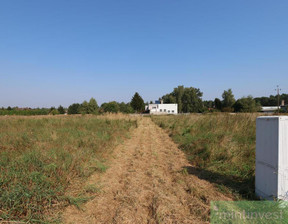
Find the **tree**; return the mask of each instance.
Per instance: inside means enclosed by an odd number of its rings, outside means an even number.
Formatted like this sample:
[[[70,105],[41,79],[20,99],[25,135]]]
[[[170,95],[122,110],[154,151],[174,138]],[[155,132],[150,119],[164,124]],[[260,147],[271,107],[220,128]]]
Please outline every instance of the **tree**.
[[[130,104],[131,104],[132,108],[137,112],[141,112],[140,113],[144,111],[145,107],[144,101],[141,96],[140,96],[138,92],[136,92],[133,97]]]
[[[182,98],[182,109],[184,113],[199,112],[203,112],[203,103],[201,98],[202,96],[202,94],[199,89],[198,89],[191,87],[189,88],[185,88],[184,91]]]
[[[79,114],[80,113],[81,105],[77,103],[75,103],[71,105],[68,107],[68,114]]]
[[[171,93],[167,94],[164,96],[162,98],[165,104],[166,103],[177,103],[178,105],[178,111],[181,112],[185,112],[182,110],[183,100],[184,90],[184,86],[179,86],[175,88],[174,89]]]
[[[247,96],[249,97],[242,97],[242,98],[237,100],[233,106],[235,112],[256,112],[260,110],[261,110],[261,105],[254,100],[252,96]]]
[[[59,114],[59,111],[58,110],[54,108],[55,109],[51,110],[49,114],[55,115]]]
[[[122,102],[119,104],[120,112],[123,113],[133,113],[134,111],[130,104],[131,103],[124,104],[126,103]]]
[[[101,106],[101,107],[103,110],[105,112],[118,113],[120,110],[119,104],[115,101],[114,101],[107,103],[103,103]]]
[[[216,98],[215,98],[214,102],[215,106],[215,110],[216,109],[220,111],[222,110],[222,103],[220,99]]]
[[[205,111],[213,111],[213,109],[215,106],[214,101],[210,100],[206,100],[204,101],[203,102],[203,106]]]
[[[51,107],[49,110],[49,113],[54,110],[56,110],[56,108],[55,107]]]
[[[165,95],[162,97],[163,102],[166,103],[172,103],[176,104],[177,103],[176,100],[176,96],[175,98],[174,93],[170,93]],[[179,103],[178,105],[178,109],[180,112],[179,107]],[[180,103],[181,105],[181,102]]]
[[[65,114],[65,109],[60,105],[57,110],[59,110],[57,111],[61,114]]]
[[[273,96],[273,95],[268,96],[270,97],[261,97],[253,98],[257,101],[255,102],[259,102],[262,106],[277,106],[278,102],[277,101],[277,95]],[[288,103],[288,94],[281,94],[280,97],[280,104],[283,99],[284,101],[284,103]]]
[[[97,101],[93,98],[92,97],[89,101],[88,106],[88,113],[91,114],[97,114],[98,112],[99,107],[98,106]]]
[[[81,114],[88,114],[89,112],[89,105],[87,101],[85,99],[81,105],[80,110]]]
[[[98,109],[99,109],[98,105],[95,99],[93,98],[91,98],[88,103],[85,99],[81,105],[80,112],[83,114],[96,114],[98,113]]]
[[[165,104],[166,103],[177,103],[178,105],[178,111],[186,113],[191,112],[202,112],[204,108],[203,107],[203,103],[201,98],[203,94],[198,88],[188,87],[184,88],[184,86],[179,86],[176,88],[174,88],[173,92],[170,93],[163,96],[162,98]]]
[[[228,108],[232,108],[233,104],[235,103],[235,99],[231,89],[226,90],[228,91],[225,90],[222,95],[223,100],[222,105],[222,109],[226,108],[227,111]]]
[[[53,115],[59,114],[59,112],[55,107],[51,107],[49,110],[48,114]]]

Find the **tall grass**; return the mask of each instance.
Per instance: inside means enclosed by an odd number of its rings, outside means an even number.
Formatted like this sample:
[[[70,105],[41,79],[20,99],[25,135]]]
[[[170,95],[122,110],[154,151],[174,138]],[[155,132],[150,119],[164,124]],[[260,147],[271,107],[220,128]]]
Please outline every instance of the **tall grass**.
[[[196,174],[200,177],[217,184],[220,188],[223,186],[227,187],[234,192],[239,193],[240,197],[249,198],[254,198],[254,184],[256,125],[256,114],[214,114],[198,115],[163,116],[153,116],[152,120],[161,127],[167,130],[172,138],[187,155],[187,157],[195,169],[191,170],[192,173]]]
[[[22,220],[32,222],[42,222],[45,218],[44,213],[50,208],[71,203],[71,198],[65,196],[65,191],[74,178],[85,178],[97,171],[103,172],[106,168],[104,164],[104,160],[115,143],[128,136],[129,129],[135,127],[135,121],[125,120],[109,120],[101,118],[82,116],[84,117],[36,118],[9,118],[0,120],[0,212],[0,220]]]

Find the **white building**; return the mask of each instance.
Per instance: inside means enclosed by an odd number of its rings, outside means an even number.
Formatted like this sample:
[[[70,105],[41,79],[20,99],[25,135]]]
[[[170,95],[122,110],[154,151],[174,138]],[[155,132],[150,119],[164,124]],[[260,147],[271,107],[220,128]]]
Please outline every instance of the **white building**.
[[[278,106],[264,106],[261,108],[261,112],[268,113],[272,113],[277,112],[278,108]]]
[[[150,104],[147,106],[145,107],[146,111],[149,111],[150,114],[177,114],[178,112],[178,104],[163,104],[163,103],[162,99],[161,101],[155,101],[155,103],[154,104]]]
[[[278,106],[263,106],[262,105],[261,112],[268,113],[274,113],[278,111],[279,108],[281,110],[287,112],[287,109],[288,105],[285,105],[285,104],[284,100],[282,100],[281,104],[278,108]]]

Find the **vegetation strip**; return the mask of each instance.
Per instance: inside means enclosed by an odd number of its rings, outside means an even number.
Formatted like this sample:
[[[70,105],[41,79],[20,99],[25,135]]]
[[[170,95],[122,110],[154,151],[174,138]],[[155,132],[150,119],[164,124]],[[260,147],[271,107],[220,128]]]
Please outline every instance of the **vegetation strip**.
[[[15,220],[33,222],[41,222],[47,219],[44,214],[50,211],[48,210],[54,208],[59,209],[67,204],[75,202],[75,198],[65,196],[65,191],[71,182],[75,179],[86,178],[96,171],[105,172],[105,161],[114,145],[122,139],[128,137],[129,129],[136,126],[136,121],[99,118],[94,116],[86,116],[72,117],[41,118],[36,119],[30,118],[21,119],[23,118],[4,119],[0,120],[0,209],[0,220],[5,221]]]
[[[221,191],[225,187],[238,194],[242,198],[254,198],[254,182],[255,160],[255,126],[257,114],[221,114],[217,114],[195,115],[163,116],[152,116],[152,120],[162,128],[167,130],[172,138],[186,154],[188,159],[195,168],[189,172],[218,185]]]

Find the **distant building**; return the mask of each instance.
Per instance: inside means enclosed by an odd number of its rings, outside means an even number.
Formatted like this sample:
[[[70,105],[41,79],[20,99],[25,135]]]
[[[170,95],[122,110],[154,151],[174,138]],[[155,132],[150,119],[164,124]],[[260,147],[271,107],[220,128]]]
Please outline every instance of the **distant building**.
[[[261,112],[268,113],[272,113],[277,112],[278,108],[278,106],[262,106],[261,111]]]
[[[178,112],[178,104],[165,104],[164,105],[163,100],[158,101],[157,99],[154,104],[148,104],[145,108],[146,111],[151,114],[177,114]]]
[[[278,111],[278,106],[262,106],[261,111],[261,112],[268,113],[273,113]],[[288,105],[285,105],[284,99],[283,101],[282,99],[281,104],[279,107],[280,110],[287,112],[287,109]]]

